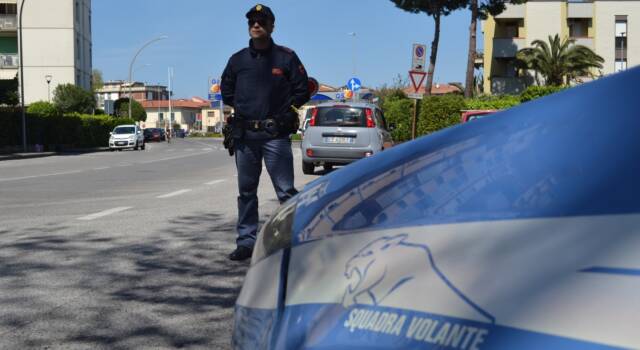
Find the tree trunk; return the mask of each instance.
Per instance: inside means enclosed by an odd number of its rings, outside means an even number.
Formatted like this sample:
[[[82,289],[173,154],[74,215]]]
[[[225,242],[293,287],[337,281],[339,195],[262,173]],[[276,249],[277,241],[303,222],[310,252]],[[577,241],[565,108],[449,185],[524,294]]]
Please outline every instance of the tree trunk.
[[[431,51],[430,60],[427,77],[427,80],[425,88],[425,95],[430,96],[433,83],[433,75],[435,68],[438,48],[440,32],[440,26],[441,14],[434,14],[435,27],[435,31],[434,36],[431,47]]]
[[[467,68],[466,75],[464,96],[467,98],[473,97],[474,71],[476,52],[477,21],[478,15],[478,0],[470,0],[471,14],[471,21],[469,29],[469,46]]]

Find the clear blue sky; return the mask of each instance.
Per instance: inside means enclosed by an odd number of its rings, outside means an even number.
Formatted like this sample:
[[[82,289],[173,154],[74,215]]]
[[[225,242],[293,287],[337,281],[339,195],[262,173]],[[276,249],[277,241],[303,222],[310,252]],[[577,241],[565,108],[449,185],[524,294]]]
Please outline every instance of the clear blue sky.
[[[134,66],[134,80],[167,85],[167,66],[174,69],[174,97],[206,96],[208,77],[220,77],[230,55],[248,45],[248,34],[245,14],[256,1],[232,0],[93,0],[93,67],[102,71],[104,80],[126,80],[131,59],[139,47],[152,38],[166,34],[169,38],[150,45],[138,57]],[[342,87],[352,75],[353,67],[352,45],[355,39],[347,33],[355,32],[356,74],[365,86],[374,87],[392,83],[398,73],[406,78],[411,62],[412,43],[425,43],[429,50],[433,34],[433,20],[424,14],[413,14],[397,9],[390,0],[273,0],[263,3],[272,9],[276,17],[276,25],[273,37],[276,43],[292,48],[302,60],[309,74],[325,84]],[[443,19],[439,53],[434,82],[464,82],[468,42],[469,11],[463,10]],[[479,48],[483,38],[479,35]]]

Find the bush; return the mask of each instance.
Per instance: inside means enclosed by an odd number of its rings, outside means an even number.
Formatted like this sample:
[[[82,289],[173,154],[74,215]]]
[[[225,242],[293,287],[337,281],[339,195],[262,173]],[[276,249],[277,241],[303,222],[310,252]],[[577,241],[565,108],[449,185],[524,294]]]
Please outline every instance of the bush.
[[[30,113],[26,115],[27,139],[27,144],[43,144],[47,150],[56,150],[67,147],[104,147],[108,145],[109,132],[118,125],[125,124],[134,124],[133,120],[125,118],[114,118],[103,115],[98,116],[77,114],[46,116]],[[21,113],[17,110],[1,110],[2,115],[0,131],[0,147],[20,145],[22,132]]]
[[[413,113],[413,101],[406,98],[392,98],[385,101],[382,107],[388,124],[395,124],[395,128],[392,132],[392,137],[395,142],[403,142],[411,139],[411,133]]]
[[[426,96],[422,101],[419,113],[420,116],[418,122],[417,135],[423,135],[432,133],[459,123],[460,119],[460,111],[465,109],[465,99],[460,95],[449,94],[440,96]]]
[[[464,109],[471,110],[480,110],[493,109],[498,110],[507,109],[520,104],[520,97],[511,95],[505,95],[501,96],[485,96],[466,100]]]
[[[51,117],[60,116],[61,112],[51,103],[44,101],[39,101],[33,103],[29,105],[27,109],[27,113],[33,114],[37,114],[46,117]]]
[[[54,99],[53,97],[54,104],[58,109],[64,113],[91,113],[95,107],[95,100],[92,93],[72,84],[61,84],[56,87],[54,91]]]
[[[529,86],[520,96],[520,102],[524,103],[525,102],[529,101],[551,94],[561,91],[568,87],[562,86]]]

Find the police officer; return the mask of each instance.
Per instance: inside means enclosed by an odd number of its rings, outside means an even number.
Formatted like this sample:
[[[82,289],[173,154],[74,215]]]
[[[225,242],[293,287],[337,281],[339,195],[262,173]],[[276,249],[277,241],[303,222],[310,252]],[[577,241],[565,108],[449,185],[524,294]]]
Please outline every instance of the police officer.
[[[291,146],[290,134],[296,132],[298,118],[293,109],[301,106],[309,100],[308,79],[305,69],[295,52],[283,46],[276,45],[271,37],[274,28],[275,16],[269,7],[259,4],[250,9],[246,14],[250,38],[249,46],[232,55],[223,73],[221,80],[221,92],[224,103],[234,107],[233,136],[238,177],[239,194],[238,198],[237,247],[228,257],[232,260],[244,260],[250,258],[255,241],[258,225],[258,205],[257,190],[262,169],[263,159],[279,200],[281,204],[297,193],[294,187],[293,157]]]

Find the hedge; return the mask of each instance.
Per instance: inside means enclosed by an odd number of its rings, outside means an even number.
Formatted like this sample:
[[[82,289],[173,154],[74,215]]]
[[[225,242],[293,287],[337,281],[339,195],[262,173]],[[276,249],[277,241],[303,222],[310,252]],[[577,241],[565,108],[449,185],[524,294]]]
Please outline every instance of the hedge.
[[[49,116],[45,116],[38,114],[26,113],[27,142],[29,145],[40,144],[45,146],[45,150],[58,150],[62,148],[87,147],[108,147],[109,132],[118,125],[125,124],[134,124],[133,120],[126,118],[115,118],[105,115],[88,115],[76,114]],[[22,122],[20,110],[4,109],[0,111],[0,147],[17,146],[22,144]]]

